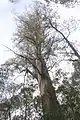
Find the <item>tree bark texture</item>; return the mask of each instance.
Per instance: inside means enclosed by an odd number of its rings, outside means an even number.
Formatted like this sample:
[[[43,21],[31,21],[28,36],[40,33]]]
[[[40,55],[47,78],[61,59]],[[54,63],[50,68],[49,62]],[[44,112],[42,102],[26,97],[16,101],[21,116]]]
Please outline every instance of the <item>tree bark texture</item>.
[[[57,100],[57,99],[54,87],[53,88],[52,84],[48,71],[46,64],[43,58],[40,56],[40,60],[37,60],[37,66],[41,74],[40,76],[38,73],[38,79],[39,87],[41,95],[43,114],[43,120],[63,120],[60,109],[60,106]]]

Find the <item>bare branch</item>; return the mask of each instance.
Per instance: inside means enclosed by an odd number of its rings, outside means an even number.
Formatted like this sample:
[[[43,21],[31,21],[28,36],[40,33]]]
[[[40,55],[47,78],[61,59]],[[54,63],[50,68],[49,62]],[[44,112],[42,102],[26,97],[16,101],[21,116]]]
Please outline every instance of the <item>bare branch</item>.
[[[4,45],[2,45],[11,51],[16,55],[27,60],[38,72],[40,74],[41,76],[41,74],[38,68],[37,67],[27,56],[19,54],[14,51],[10,48]]]
[[[64,37],[66,36],[59,30],[55,27],[53,25],[50,19],[49,18],[49,22],[52,28],[54,28],[57,32],[61,34],[64,39],[65,39],[66,43],[68,43],[69,47],[74,51],[75,56],[77,56],[80,60],[80,56],[78,52],[77,51],[69,41],[67,38],[68,37]]]
[[[27,74],[29,72],[33,77],[34,78],[38,79],[36,75],[33,73],[27,68],[25,70],[24,68],[21,72],[20,70],[20,73],[26,71]]]

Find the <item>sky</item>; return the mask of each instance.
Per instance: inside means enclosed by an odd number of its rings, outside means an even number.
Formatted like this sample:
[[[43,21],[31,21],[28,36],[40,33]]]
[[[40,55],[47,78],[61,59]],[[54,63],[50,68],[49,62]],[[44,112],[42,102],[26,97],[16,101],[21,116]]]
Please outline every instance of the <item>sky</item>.
[[[13,56],[12,52],[8,52],[10,51],[3,46],[3,45],[8,46],[10,48],[12,48],[12,43],[11,39],[13,34],[14,33],[16,28],[15,22],[14,18],[15,20],[15,13],[19,13],[19,14],[23,12],[25,8],[25,7],[29,7],[30,5],[31,3],[32,5],[33,0],[21,0],[15,4],[14,2],[14,4],[9,2],[9,0],[0,0],[0,64],[4,63],[8,58]],[[69,8],[65,9],[64,7],[62,8],[63,7],[59,7],[59,12],[63,20],[64,19],[70,19],[68,18],[72,17],[79,20],[80,22],[80,6],[76,7],[75,9],[73,8],[67,9]],[[79,41],[80,35],[80,30],[78,29],[77,31],[73,32],[69,38],[70,39],[78,40],[79,43],[80,39]],[[79,48],[79,45],[78,46]]]
[[[9,2],[9,0],[0,0],[0,64],[4,63],[8,58],[12,56],[12,54],[13,53],[9,52],[10,51],[3,46],[3,45],[7,46],[11,48],[12,47],[12,43],[11,39],[13,34],[14,33],[16,28],[15,21],[15,13],[21,13],[23,12],[25,7],[29,7],[33,0],[21,0],[15,4],[14,2],[14,4]]]

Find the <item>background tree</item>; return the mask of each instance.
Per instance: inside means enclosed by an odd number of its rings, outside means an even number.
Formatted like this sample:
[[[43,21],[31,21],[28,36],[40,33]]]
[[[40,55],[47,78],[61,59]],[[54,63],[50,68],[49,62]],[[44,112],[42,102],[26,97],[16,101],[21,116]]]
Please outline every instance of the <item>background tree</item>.
[[[80,79],[78,75],[79,74],[79,70],[78,63],[76,60],[76,64],[74,61],[73,63],[74,67],[74,71],[71,76],[72,77],[67,77],[69,76],[68,74],[70,73],[63,73],[61,69],[60,73],[58,73],[58,76],[62,76],[63,77],[63,81],[62,82],[59,86],[57,90],[58,96],[59,94],[59,100],[60,98],[62,110],[64,113],[65,120],[73,120],[71,119],[76,120],[78,120],[80,116],[80,108],[79,110],[80,104],[80,82],[79,78]]]

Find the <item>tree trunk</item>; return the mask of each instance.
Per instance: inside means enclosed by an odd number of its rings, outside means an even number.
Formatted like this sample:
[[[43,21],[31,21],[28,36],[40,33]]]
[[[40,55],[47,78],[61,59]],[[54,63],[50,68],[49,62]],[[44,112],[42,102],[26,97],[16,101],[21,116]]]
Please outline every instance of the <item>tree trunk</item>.
[[[38,75],[38,81],[41,95],[42,99],[42,103],[43,115],[43,119],[46,120],[63,120],[60,109],[60,106],[57,100],[57,99],[54,87],[53,88],[52,83],[49,75],[48,70],[46,66],[46,64],[44,60],[44,59],[41,58],[40,61],[37,61],[37,64],[39,71],[40,69],[41,75]]]
[[[25,106],[25,113],[24,120],[27,120],[27,106]]]
[[[9,109],[9,120],[11,120],[11,114]]]

